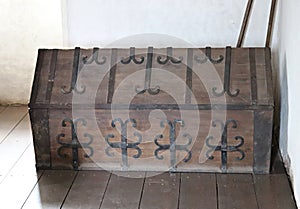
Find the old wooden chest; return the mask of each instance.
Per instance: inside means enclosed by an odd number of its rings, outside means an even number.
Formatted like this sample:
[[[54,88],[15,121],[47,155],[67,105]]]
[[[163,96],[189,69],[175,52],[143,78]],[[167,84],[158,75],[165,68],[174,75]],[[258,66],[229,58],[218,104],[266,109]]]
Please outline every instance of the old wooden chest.
[[[236,172],[268,173],[270,168],[273,110],[272,79],[269,48],[189,48],[168,48],[158,49],[150,47],[142,49],[106,49],[77,49],[73,50],[43,49],[39,50],[31,98],[29,106],[32,126],[37,168],[56,169],[97,169],[139,171]]]

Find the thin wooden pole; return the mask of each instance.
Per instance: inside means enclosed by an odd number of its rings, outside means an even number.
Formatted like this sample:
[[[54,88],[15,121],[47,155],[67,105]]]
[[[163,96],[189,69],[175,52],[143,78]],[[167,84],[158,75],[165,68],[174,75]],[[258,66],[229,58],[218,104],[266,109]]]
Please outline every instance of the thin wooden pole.
[[[241,47],[243,43],[245,35],[246,30],[249,20],[250,13],[252,8],[253,2],[253,0],[248,0],[247,6],[245,12],[244,17],[241,28],[238,40],[237,47]]]
[[[270,11],[268,26],[268,28],[266,40],[265,46],[268,47],[270,47],[271,38],[273,29],[274,18],[275,14],[276,4],[277,1],[276,0],[272,0]]]

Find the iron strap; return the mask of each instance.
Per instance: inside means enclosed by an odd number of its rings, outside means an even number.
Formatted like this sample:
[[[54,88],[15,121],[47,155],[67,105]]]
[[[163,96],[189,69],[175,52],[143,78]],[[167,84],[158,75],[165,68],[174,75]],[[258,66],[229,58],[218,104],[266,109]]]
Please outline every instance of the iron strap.
[[[112,99],[114,92],[115,82],[115,78],[117,66],[117,49],[115,48],[112,49],[111,60],[111,65],[109,79],[108,90],[107,103],[110,104],[112,103]]]
[[[192,76],[193,70],[192,72],[193,64],[193,49],[189,48],[187,51],[187,63],[186,80],[186,89],[185,102],[186,104],[190,104],[191,102],[192,86]]]
[[[50,67],[50,71],[48,77],[47,89],[46,94],[46,102],[49,103],[50,103],[52,92],[53,85],[54,83],[56,69],[57,59],[58,51],[59,50],[56,49],[52,50],[51,62]]]
[[[255,50],[256,49],[253,48],[249,49],[249,57],[250,65],[251,81],[251,90],[252,104],[256,105],[257,103],[257,85],[256,68],[256,63]]]

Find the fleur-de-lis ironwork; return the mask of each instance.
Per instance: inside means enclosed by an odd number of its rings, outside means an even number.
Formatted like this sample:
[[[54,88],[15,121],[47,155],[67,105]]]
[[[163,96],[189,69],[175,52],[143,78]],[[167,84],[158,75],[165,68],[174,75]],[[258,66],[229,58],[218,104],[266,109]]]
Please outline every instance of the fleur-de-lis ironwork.
[[[179,59],[174,58],[173,55],[173,51],[172,47],[167,47],[167,55],[164,59],[162,56],[158,56],[157,58],[157,62],[162,65],[166,64],[169,61],[174,64],[180,64],[182,62],[183,58],[183,57],[180,56]]]
[[[176,152],[177,150],[181,151],[185,151],[187,154],[183,160],[184,162],[188,162],[191,158],[192,157],[192,153],[188,148],[188,147],[192,142],[192,138],[189,134],[185,133],[184,132],[183,137],[187,138],[187,143],[183,145],[180,145],[176,144],[176,127],[178,123],[181,127],[184,127],[184,120],[174,119],[174,121],[172,122],[168,120],[162,120],[160,124],[161,128],[165,128],[166,123],[169,127],[169,144],[160,144],[158,139],[162,139],[164,136],[161,134],[156,136],[154,142],[159,147],[155,150],[154,154],[157,159],[162,160],[163,156],[158,154],[160,151],[165,150],[170,150],[170,171],[175,171],[176,169]]]
[[[63,150],[66,149],[72,149],[72,165],[74,170],[78,170],[79,163],[78,154],[78,149],[81,148],[89,150],[89,154],[85,153],[83,157],[88,158],[92,156],[94,152],[92,147],[90,145],[92,144],[93,140],[93,136],[87,133],[84,133],[84,137],[88,139],[88,142],[79,142],[77,134],[77,128],[79,123],[81,123],[81,125],[86,126],[87,122],[82,118],[79,118],[73,121],[72,119],[68,118],[67,118],[62,121],[62,127],[66,127],[68,122],[70,124],[71,128],[71,137],[72,137],[70,142],[66,142],[65,135],[66,134],[62,133],[58,134],[56,138],[57,142],[61,145],[57,150],[57,153],[59,157],[66,158],[68,154],[63,154]]]
[[[126,168],[128,167],[128,158],[127,149],[135,149],[137,152],[137,154],[133,155],[133,158],[138,158],[141,156],[142,152],[140,148],[137,146],[141,143],[142,139],[142,135],[137,132],[134,132],[134,137],[135,135],[138,139],[136,142],[132,143],[128,143],[127,132],[127,126],[129,122],[132,124],[132,127],[136,127],[136,120],[134,119],[127,119],[124,123],[121,118],[117,118],[113,120],[112,119],[111,126],[115,128],[117,122],[120,124],[121,128],[121,142],[110,142],[109,140],[110,138],[114,138],[116,136],[113,134],[108,134],[105,138],[106,141],[109,146],[107,147],[105,151],[108,156],[114,156],[114,154],[109,152],[111,148],[117,148],[121,149],[122,153],[122,159],[123,167]]]
[[[244,138],[241,136],[234,136],[235,140],[239,141],[239,143],[235,145],[228,145],[227,133],[229,124],[232,124],[231,128],[237,129],[237,123],[236,121],[232,119],[228,119],[225,123],[225,125],[222,121],[218,120],[214,120],[212,123],[212,127],[217,127],[217,123],[221,125],[220,126],[222,131],[221,141],[221,145],[215,145],[211,144],[211,140],[214,140],[213,136],[208,136],[205,141],[206,145],[206,146],[210,148],[206,153],[206,155],[208,159],[213,160],[214,158],[215,157],[211,154],[215,151],[220,151],[221,153],[221,164],[222,162],[221,168],[222,172],[226,172],[227,170],[227,153],[230,152],[239,152],[241,156],[240,157],[236,157],[236,160],[243,160],[245,156],[245,152],[239,148],[244,145]]]
[[[132,61],[136,64],[141,64],[143,63],[145,58],[143,57],[145,56],[140,56],[138,59],[136,58],[135,47],[130,47],[130,55],[126,60],[123,56],[121,59],[121,63],[124,64],[128,64]]]
[[[224,95],[226,91],[227,95],[234,97],[235,97],[239,95],[240,89],[237,89],[233,92],[231,92],[230,87],[230,80],[231,62],[231,47],[226,47],[226,54],[225,65],[224,80],[223,85],[223,89],[221,92],[217,92],[217,87],[213,87],[212,90],[213,95],[218,97]]]
[[[83,64],[90,64],[94,62],[99,65],[101,65],[105,64],[107,58],[104,56],[101,57],[102,60],[100,62],[99,57],[99,48],[93,48],[93,50],[91,58],[88,59],[88,56],[84,56],[82,59]]]
[[[194,60],[198,63],[202,64],[207,62],[208,61],[209,61],[214,64],[218,64],[222,62],[224,58],[224,56],[222,55],[218,55],[220,56],[216,59],[212,58],[211,51],[211,47],[206,47],[205,52],[205,57],[203,58],[201,58],[196,55],[194,56]]]
[[[86,88],[85,86],[80,86],[80,88],[79,89],[76,83],[77,83],[78,74],[80,71],[81,70],[80,65],[80,49],[81,48],[77,47],[75,49],[73,61],[73,66],[72,75],[71,84],[69,88],[68,89],[65,85],[61,87],[61,92],[64,94],[69,94],[73,91],[79,94],[83,94],[85,92]]]
[[[145,75],[145,79],[144,88],[141,88],[138,86],[137,85],[135,89],[136,93],[141,94],[145,93],[147,91],[149,94],[154,95],[158,94],[160,92],[160,88],[159,86],[155,86],[154,88],[149,87],[151,86],[151,81],[152,65],[153,51],[153,47],[148,47],[147,58],[146,71]]]

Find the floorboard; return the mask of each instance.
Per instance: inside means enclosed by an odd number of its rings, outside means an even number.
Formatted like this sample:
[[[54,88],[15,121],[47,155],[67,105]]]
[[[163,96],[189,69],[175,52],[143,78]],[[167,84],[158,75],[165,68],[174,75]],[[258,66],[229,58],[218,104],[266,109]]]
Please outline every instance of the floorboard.
[[[2,143],[13,129],[18,124],[28,111],[28,107],[24,106],[17,107],[10,106],[6,108],[0,113],[0,143]]]
[[[258,209],[254,188],[253,179],[251,174],[217,174],[218,197],[218,204],[219,209]]]
[[[180,173],[172,174],[168,173],[165,173],[151,177],[148,177],[145,182],[144,189],[141,201],[140,208],[143,209],[156,209],[160,208],[167,209],[174,209],[178,208],[179,189],[180,185]]]
[[[100,206],[109,178],[111,174],[107,172],[103,171],[79,171],[79,172],[66,199],[64,203],[62,209],[98,209]]]
[[[60,208],[68,192],[75,177],[78,172],[72,171],[45,171],[38,182],[25,203],[23,208],[30,209],[53,209]]]
[[[180,197],[179,202],[179,209],[217,209],[217,199],[216,182],[216,178],[215,174],[192,173],[182,173],[181,176]]]
[[[107,187],[102,204],[101,205],[101,209],[113,209],[117,208],[136,209],[138,208],[144,180],[144,175],[140,178],[135,178],[120,176],[113,174],[112,174]]]
[[[29,146],[24,153],[20,159],[8,174],[4,181],[0,185],[0,190],[1,204],[0,208],[19,209],[23,204],[34,187],[42,173],[43,172],[36,172],[35,165],[35,161],[33,153],[33,147]]]
[[[29,116],[27,115],[17,126],[12,133],[10,133],[8,137],[6,139],[0,146],[0,183],[4,180],[8,173],[18,161],[23,154],[26,149],[32,142],[32,135],[30,127]]]
[[[7,106],[0,105],[0,113],[2,113],[7,107]]]
[[[258,204],[260,209],[297,209],[291,189],[287,178],[285,174],[273,174],[271,175],[255,175],[254,178],[255,187],[257,199]]]

